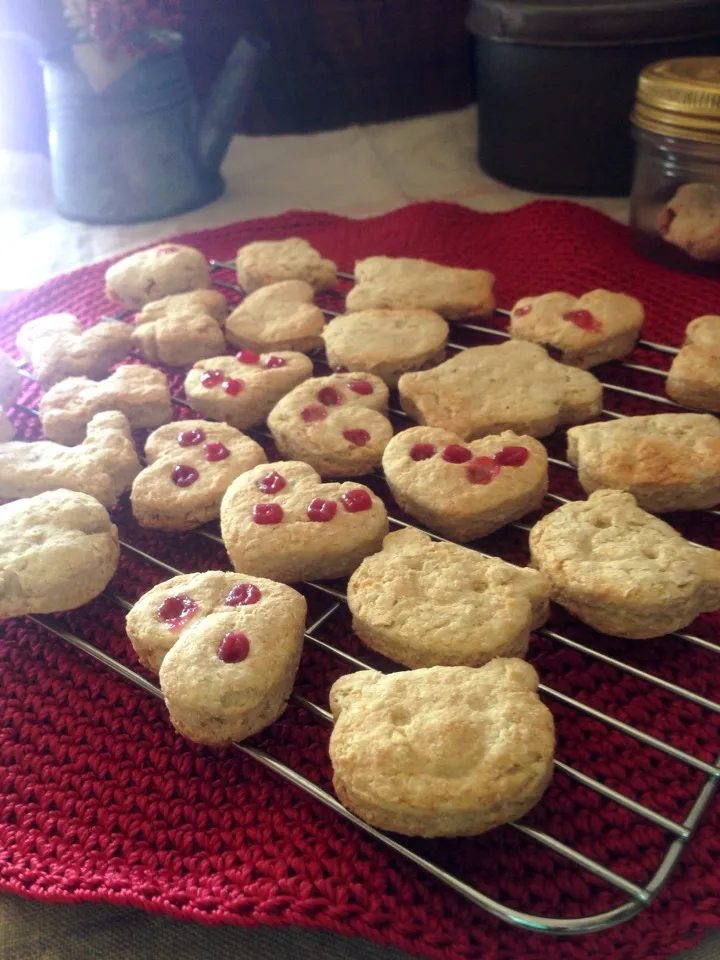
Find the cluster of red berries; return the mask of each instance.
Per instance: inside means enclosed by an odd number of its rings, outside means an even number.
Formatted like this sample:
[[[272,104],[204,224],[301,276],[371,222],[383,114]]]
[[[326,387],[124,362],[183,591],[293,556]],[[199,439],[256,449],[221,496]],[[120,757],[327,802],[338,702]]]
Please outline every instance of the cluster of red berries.
[[[89,39],[98,42],[112,55],[121,52],[133,54],[141,54],[163,46],[163,32],[171,30],[176,30],[182,22],[180,0],[89,0],[87,7],[87,18],[86,29]]]

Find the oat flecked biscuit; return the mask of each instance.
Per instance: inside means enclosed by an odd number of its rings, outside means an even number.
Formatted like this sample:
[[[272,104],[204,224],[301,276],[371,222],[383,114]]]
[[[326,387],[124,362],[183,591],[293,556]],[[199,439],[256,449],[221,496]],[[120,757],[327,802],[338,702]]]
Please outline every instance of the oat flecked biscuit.
[[[335,791],[343,804],[367,822],[382,829],[426,837],[475,835],[521,817],[539,801],[551,778],[554,747],[554,726],[551,713],[537,697],[538,676],[532,666],[521,660],[498,658],[480,668],[440,666],[385,675],[372,671],[361,671],[339,678],[330,689],[330,706],[335,722],[329,745]]]
[[[610,360],[624,357],[632,351],[644,319],[644,310],[640,301],[625,294],[596,289],[577,298],[565,292],[554,292],[532,297],[524,297],[517,302],[510,314],[510,337],[549,346],[560,352],[562,362],[587,369]]]
[[[353,616],[353,631],[369,648],[411,668],[438,666],[479,666],[496,657],[523,657],[527,651],[531,630],[542,626],[548,615],[550,583],[544,575],[530,568],[522,568],[453,544],[434,541],[426,534],[414,529],[405,529],[390,534],[385,538],[382,551],[365,559],[349,579],[347,593],[348,604]]]
[[[26,323],[19,330],[16,342],[23,359],[30,363],[35,377],[44,387],[48,387],[67,377],[74,376],[86,376],[92,379],[100,379],[106,375],[109,367],[123,359],[132,347],[132,329],[128,324],[118,321],[101,321],[85,329],[72,314],[58,314],[37,318]]]
[[[225,297],[216,290],[200,290],[188,293],[172,295],[148,304],[135,316],[135,329],[133,333],[133,343],[145,359],[154,362],[162,362],[174,366],[189,367],[198,360],[221,353],[225,348],[224,324],[228,313],[228,306]]]
[[[679,188],[673,197],[661,210],[658,215],[658,229],[665,241],[685,251],[690,257],[703,262],[720,261],[720,189],[715,183],[685,183]]]
[[[705,315],[690,321],[685,332],[685,341],[680,351],[671,364],[666,383],[667,395],[682,405],[713,412],[720,412],[720,315]]]
[[[118,261],[108,269],[105,276],[106,294],[109,299],[119,301],[130,309],[136,310],[148,303],[168,296],[211,287],[209,267],[203,253],[193,248],[175,243],[164,243],[154,247],[136,252]]]
[[[121,365],[110,377],[97,382],[84,377],[70,377],[56,384],[45,393],[39,404],[39,414],[46,439],[73,446],[82,442],[86,434],[87,423],[98,413],[110,410],[118,410],[126,416],[132,429],[156,427],[171,420],[173,413],[166,377],[161,371],[142,364]]]
[[[494,308],[493,288],[494,276],[485,270],[448,267],[421,259],[375,256],[356,262],[355,267],[355,285],[346,297],[346,308],[348,312],[362,311],[370,309],[427,309],[435,311],[447,319],[456,319],[489,316]]]
[[[88,494],[107,507],[114,506],[121,493],[129,488],[140,467],[127,419],[120,411],[97,413],[88,425],[86,439],[78,446],[68,447],[46,440],[33,442],[15,441],[0,444],[0,498],[9,499],[39,494],[51,490],[64,489]]]
[[[540,345],[511,340],[500,345],[474,347],[465,350],[431,370],[401,375],[398,386],[401,406],[417,422],[450,430],[466,440],[510,430],[536,437],[547,436],[558,426],[581,423],[599,414],[602,407],[602,385],[592,374],[554,361]]]
[[[634,639],[654,638],[685,627],[701,613],[720,609],[720,551],[690,543],[668,524],[641,509],[632,494],[613,490],[603,490],[592,493],[587,501],[576,501],[562,506],[539,521],[530,532],[530,548],[533,565],[548,576],[552,585],[551,598],[592,627],[607,634]]]
[[[314,468],[303,462],[284,461],[256,467],[236,479],[225,494],[221,507],[221,532],[227,551],[236,570],[288,583],[306,579],[333,579],[349,575],[367,555],[378,552],[388,531],[387,513],[382,501],[367,488],[355,482],[322,483]]]
[[[130,496],[133,514],[141,526],[173,531],[186,531],[218,517],[223,495],[234,479],[256,465],[268,462],[261,446],[228,424],[197,420],[185,420],[161,426],[148,437],[145,448],[148,465],[134,480]]]
[[[284,710],[292,689],[302,648],[306,611],[306,600],[292,588],[266,579],[240,574],[213,571],[178,576],[151,589],[134,606],[127,617],[127,633],[142,663],[159,674],[160,685],[173,725],[182,734],[198,743],[216,744],[245,739],[272,723]]]
[[[0,506],[0,617],[12,617],[32,613],[46,613],[72,609],[90,601],[104,589],[115,571],[119,557],[118,533],[104,507],[91,496],[69,490],[60,489]]]
[[[640,507],[653,513],[710,508],[720,503],[720,420],[709,414],[671,413],[645,416],[636,416],[575,427],[568,431],[568,460],[577,467],[580,482],[587,493],[602,489],[624,490],[634,495]]]
[[[449,332],[448,324],[439,314],[431,310],[377,309],[348,314],[330,321],[323,334],[328,363],[332,367],[343,367],[350,371],[364,371],[379,376],[391,387],[395,387],[401,373],[433,366],[443,361]]]
[[[288,280],[299,280],[308,284],[316,291],[328,290],[335,286],[337,278],[337,268],[333,261],[326,259],[305,240],[296,236],[282,240],[274,241],[258,241],[247,244],[238,250],[236,258],[237,281],[247,294],[269,285]]]
[[[300,280],[286,280],[257,290],[246,297],[227,319],[226,334],[228,342],[234,347],[250,349],[256,352],[289,351],[308,352],[323,346],[321,335],[325,325],[325,319],[321,310],[313,302],[314,291],[310,284]]]
[[[380,464],[384,450],[393,433],[392,425],[383,412],[387,410],[388,390],[381,378],[369,374],[336,374],[306,380],[280,399],[269,415],[267,422],[281,456],[309,463],[322,477],[361,476]]]

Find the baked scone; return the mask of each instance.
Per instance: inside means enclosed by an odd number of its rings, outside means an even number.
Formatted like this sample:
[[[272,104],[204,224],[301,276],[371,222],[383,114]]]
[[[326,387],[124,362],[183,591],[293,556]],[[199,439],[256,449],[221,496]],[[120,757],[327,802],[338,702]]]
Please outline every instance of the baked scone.
[[[223,495],[234,479],[251,468],[268,461],[261,446],[228,424],[197,420],[186,420],[163,425],[147,438],[145,452],[148,465],[134,480],[130,496],[133,514],[141,526],[172,531],[187,531],[218,517]]]
[[[157,673],[173,726],[186,737],[200,743],[215,744],[240,740],[250,736],[272,723],[284,710],[292,689],[302,648],[306,611],[306,600],[292,588],[266,579],[214,571],[178,576],[153,588],[137,602],[127,617],[127,633],[142,663]]]
[[[328,364],[332,367],[343,367],[350,371],[364,371],[379,376],[391,387],[396,386],[400,373],[432,367],[444,360],[449,328],[444,319],[432,310],[418,309],[377,309],[348,314],[330,321],[323,333]]]
[[[112,411],[96,414],[88,425],[86,438],[79,446],[67,447],[47,440],[31,442],[15,441],[0,443],[0,499],[12,499],[40,494],[48,491],[62,489],[88,494],[106,507],[114,506],[121,493],[128,488],[141,468],[132,439],[127,418],[120,412]]]
[[[667,394],[675,401],[686,406],[720,413],[720,315],[704,315],[691,321],[686,328],[684,345],[671,364],[666,383]]]
[[[106,376],[109,367],[123,359],[132,347],[132,329],[128,324],[118,321],[101,321],[85,329],[72,314],[58,314],[37,318],[26,323],[19,330],[16,341],[19,350],[24,360],[31,364],[35,378],[46,388],[69,376],[86,376],[92,379],[99,379]]]
[[[530,568],[522,568],[453,544],[437,542],[418,530],[405,529],[390,534],[384,539],[382,551],[365,559],[350,577],[347,592],[348,605],[353,616],[353,630],[368,647],[395,661],[412,668],[439,666],[480,666],[496,657],[523,657],[527,650],[531,631],[543,625],[548,617],[550,583],[544,575]]]
[[[685,184],[679,188],[673,197],[658,214],[658,231],[667,242],[681,249],[690,256],[699,261],[708,262],[720,259],[720,189],[716,184],[695,182]]]
[[[15,432],[13,424],[4,412],[0,409],[0,443],[4,443],[13,439]]]
[[[627,295],[602,289],[595,289],[577,298],[568,293],[556,292],[520,299],[511,310],[509,333],[512,338],[549,346],[560,352],[562,362],[587,369],[611,360],[624,357],[632,351],[644,319],[644,308],[640,301]]]
[[[509,430],[535,437],[547,436],[559,426],[581,423],[599,414],[602,408],[602,385],[591,373],[556,362],[539,345],[511,340],[500,345],[482,346],[466,349],[431,370],[401,375],[398,385],[401,407],[419,423],[451,430],[464,441]]]
[[[355,262],[355,285],[346,297],[346,308],[349,313],[371,309],[430,309],[449,319],[457,319],[490,316],[495,306],[493,295],[494,276],[486,270],[448,267],[422,259],[375,256]]]
[[[68,490],[53,490],[28,499],[22,499],[0,506],[0,617],[11,617],[34,613],[47,613],[72,609],[88,602],[104,590],[116,569],[119,557],[118,533],[103,506],[90,496]]]
[[[548,459],[544,446],[532,437],[507,431],[464,444],[457,435],[441,428],[415,427],[398,433],[388,444],[382,458],[383,470],[393,497],[401,508],[433,531],[460,542],[468,542],[488,534],[540,507],[547,492],[548,480]]]
[[[337,269],[334,262],[325,258],[304,239],[295,237],[274,241],[256,241],[243,246],[237,251],[236,264],[238,282],[246,293],[250,293],[262,287],[288,280],[299,280],[309,284],[317,291],[328,290],[335,286],[337,278]]]
[[[587,493],[602,489],[623,490],[633,494],[641,508],[656,513],[710,508],[720,503],[720,422],[710,414],[670,413],[645,416],[636,416],[575,427],[568,431],[568,460],[577,467],[580,482]]]
[[[193,408],[209,418],[224,421],[242,430],[263,423],[278,400],[298,384],[312,375],[313,369],[312,361],[302,353],[285,351],[259,354],[250,350],[242,350],[235,356],[230,355],[213,357],[197,362],[186,376],[184,385],[186,396]]]
[[[278,450],[284,458],[308,462],[322,477],[361,476],[380,464],[384,450],[393,433],[392,425],[383,413],[387,408],[388,390],[381,378],[368,374],[335,374],[306,380],[280,399],[266,420]]]
[[[211,284],[209,268],[206,260],[201,252],[188,246],[172,243],[165,243],[137,252],[118,261],[105,272],[106,294],[109,299],[119,301],[128,308],[136,310],[148,303],[175,294],[210,288]]]
[[[85,437],[87,424],[98,413],[110,410],[118,410],[126,416],[132,429],[156,427],[172,420],[173,412],[166,377],[161,371],[142,364],[121,365],[112,375],[104,380],[96,381],[83,377],[69,377],[50,388],[41,399],[38,412],[45,436],[49,440],[68,445],[80,444]]]
[[[385,676],[375,671],[362,671],[339,678],[330,689],[330,707],[336,722],[329,743],[335,791],[342,803],[368,823],[381,829],[427,837],[476,835],[523,816],[539,801],[551,778],[554,747],[554,726],[551,713],[537,697],[538,676],[532,666],[521,660],[497,658],[481,668],[438,666]]]
[[[15,363],[8,355],[0,350],[0,408],[6,408],[13,402],[20,390],[22,379]]]
[[[551,598],[592,627],[607,634],[634,639],[654,638],[685,627],[701,613],[720,609],[720,551],[690,543],[668,524],[641,509],[632,494],[613,490],[600,490],[590,495],[588,500],[568,503],[541,519],[529,533],[532,564],[547,575],[552,585]]]
[[[236,479],[225,494],[221,506],[221,532],[227,551],[236,570],[283,582],[338,578],[349,575],[365,557],[378,551],[388,530],[387,514],[383,502],[367,488],[356,483],[321,483],[318,474],[306,463],[286,461],[256,467]]]
[[[244,348],[259,352],[295,351],[306,352],[322,347],[323,343],[321,336],[326,321],[321,310],[313,302],[314,291],[311,285],[301,280],[286,280],[257,290],[247,296],[239,306],[232,311],[226,322],[226,334],[228,342],[236,348]]]
[[[223,295],[215,290],[199,290],[189,293],[172,295],[146,305],[135,317],[136,328],[133,334],[133,343],[144,358],[152,362],[161,362],[175,366],[188,367],[201,359],[217,355],[225,350],[225,338],[223,330],[228,311],[227,301]]]

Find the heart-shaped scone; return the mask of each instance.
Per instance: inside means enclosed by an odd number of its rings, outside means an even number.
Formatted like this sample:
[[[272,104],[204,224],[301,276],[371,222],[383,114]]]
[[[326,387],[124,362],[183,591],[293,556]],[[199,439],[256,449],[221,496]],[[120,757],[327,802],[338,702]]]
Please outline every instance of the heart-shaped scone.
[[[414,419],[420,423],[452,430],[463,439],[471,439],[508,430],[539,437],[552,433],[557,426],[580,423],[599,414],[602,408],[602,385],[592,374],[554,361],[540,345],[512,340],[500,345],[483,346],[466,349],[431,370],[401,375],[398,385],[401,407]]]
[[[224,421],[242,430],[263,423],[278,400],[298,384],[312,375],[313,367],[312,361],[302,353],[286,351],[260,354],[244,348],[235,356],[219,356],[200,361],[188,372],[185,381],[185,393],[192,407],[209,418]]]
[[[172,295],[148,304],[135,316],[136,329],[133,334],[133,343],[145,359],[175,366],[188,367],[200,359],[216,355],[225,349],[224,323],[228,313],[227,301],[221,293],[215,290],[199,290],[187,293]]]
[[[127,616],[127,633],[142,663],[157,673],[173,726],[182,734],[195,742],[217,744],[247,738],[270,724],[283,712],[291,692],[302,648],[306,611],[306,600],[292,588],[261,578],[215,571],[178,576],[153,588],[138,601]]]
[[[115,571],[119,557],[118,533],[104,508],[91,496],[68,490],[55,490],[27,499],[23,499],[0,506],[0,617],[10,617],[33,613],[45,613],[72,609],[88,602],[103,591]]]
[[[285,350],[307,352],[322,347],[323,342],[320,335],[324,329],[325,321],[323,313],[313,302],[314,291],[311,285],[301,280],[286,280],[257,290],[246,297],[227,319],[226,334],[228,342],[236,348],[246,348],[259,353]]]
[[[381,379],[369,374],[338,374],[306,380],[281,399],[269,414],[267,422],[280,453],[289,459],[302,460],[314,467],[322,477],[360,476],[369,472],[381,462],[383,452],[393,433],[392,425],[382,413],[387,409],[388,389]]]
[[[548,459],[544,446],[530,436],[506,432],[464,444],[456,434],[439,428],[414,427],[397,434],[386,447],[382,461],[384,473],[393,496],[401,508],[432,530],[452,539],[467,542],[486,535],[540,507],[547,491],[548,477]]]
[[[561,352],[561,362],[586,369],[610,360],[624,357],[632,351],[644,319],[644,310],[641,302],[628,295],[597,289],[576,298],[565,292],[555,292],[533,297],[525,297],[517,302],[510,314],[510,337],[552,347]]]
[[[353,616],[353,630],[366,645],[393,660],[412,668],[436,666],[479,666],[496,657],[523,657],[527,650],[531,630],[540,627],[548,617],[550,583],[544,575],[530,568],[522,568],[453,544],[437,542],[418,530],[404,529],[390,534],[385,538],[382,551],[365,559],[348,580],[347,601]]]
[[[699,613],[720,609],[720,551],[690,543],[668,524],[641,509],[631,494],[612,490],[601,490],[591,494],[588,500],[568,503],[541,519],[530,532],[530,548],[533,565],[548,576],[552,585],[551,598],[595,629],[614,636],[639,639],[656,637],[686,627]]]
[[[203,254],[197,249],[180,244],[164,243],[154,247],[136,252],[116,262],[105,272],[106,294],[109,299],[119,301],[131,309],[139,309],[147,303],[173,295],[211,287],[211,282],[208,264]]]
[[[149,465],[136,477],[131,490],[131,503],[134,516],[142,526],[175,531],[189,530],[217,517],[223,495],[234,479],[254,466],[268,462],[265,453],[260,445],[229,425],[201,420],[186,420],[165,425],[148,436],[145,451]]]
[[[300,280],[309,284],[317,291],[328,290],[335,286],[337,269],[333,261],[326,259],[303,238],[292,237],[278,241],[258,241],[245,245],[238,250],[236,258],[237,281],[248,294],[262,287],[288,280]]]
[[[706,315],[693,319],[686,328],[684,344],[671,364],[666,383],[667,395],[682,405],[713,412],[720,412],[720,315]]]
[[[339,578],[350,574],[366,556],[378,551],[388,530],[387,514],[383,502],[367,488],[356,483],[321,483],[318,474],[306,462],[284,461],[254,468],[235,480],[226,493],[221,506],[221,527],[223,540],[235,569],[282,582]]]
[[[676,510],[707,509],[720,503],[720,421],[710,414],[670,414],[636,416],[575,427],[568,431],[568,460],[577,467],[580,482],[587,493],[602,489],[623,490],[633,494],[640,507],[651,512],[660,513]]]
[[[382,829],[426,837],[475,835],[521,817],[539,801],[551,778],[554,747],[554,726],[551,713],[537,697],[538,677],[533,667],[520,659],[498,657],[481,668],[442,666],[384,675],[374,671],[361,671],[339,678],[330,689],[330,707],[336,722],[329,744],[335,790],[341,802],[367,822]]]
[[[679,248],[696,260],[707,262],[720,260],[720,188],[714,183],[695,182],[683,184],[672,198],[658,214],[658,229],[661,236],[669,243]]]

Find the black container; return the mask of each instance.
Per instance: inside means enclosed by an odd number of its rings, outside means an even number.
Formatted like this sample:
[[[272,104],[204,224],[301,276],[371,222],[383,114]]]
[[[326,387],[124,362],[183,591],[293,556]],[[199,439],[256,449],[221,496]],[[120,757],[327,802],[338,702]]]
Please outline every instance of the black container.
[[[629,120],[639,71],[650,62],[666,58],[720,53],[720,0],[579,0],[552,2],[517,0],[473,0],[467,23],[476,40],[476,75],[479,116],[479,163],[488,174],[513,186],[537,192],[591,195],[627,195],[631,184],[633,149]]]

